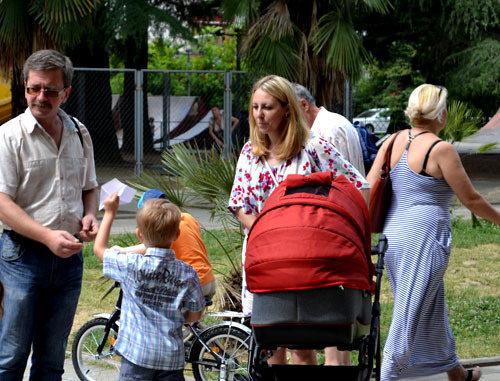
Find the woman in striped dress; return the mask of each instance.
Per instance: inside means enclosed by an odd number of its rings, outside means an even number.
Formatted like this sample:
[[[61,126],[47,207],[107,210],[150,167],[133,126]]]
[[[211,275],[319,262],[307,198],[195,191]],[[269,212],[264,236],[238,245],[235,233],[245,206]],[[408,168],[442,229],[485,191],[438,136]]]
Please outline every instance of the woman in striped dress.
[[[447,89],[425,83],[417,88],[411,94],[406,112],[413,126],[410,130],[404,131],[395,138],[391,159],[392,199],[384,229],[390,243],[386,256],[386,267],[394,298],[394,311],[388,337],[385,344],[382,371],[382,381],[447,372],[449,381],[478,380],[481,376],[480,367],[466,371],[459,363],[456,352],[454,336],[449,326],[444,291],[444,274],[448,264],[451,242],[450,214],[449,209],[454,193],[464,205],[477,215],[500,225],[500,213],[487,202],[473,187],[462,165],[456,150],[450,143],[441,140],[436,136],[445,126],[447,118],[446,102]],[[373,187],[382,166],[389,139],[379,152],[367,179]]]

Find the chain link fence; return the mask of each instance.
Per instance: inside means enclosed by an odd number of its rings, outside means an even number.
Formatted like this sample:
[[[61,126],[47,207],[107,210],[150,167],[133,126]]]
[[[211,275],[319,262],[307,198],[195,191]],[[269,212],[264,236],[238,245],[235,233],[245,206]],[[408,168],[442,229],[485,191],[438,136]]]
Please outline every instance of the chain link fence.
[[[156,70],[75,68],[71,94],[63,109],[86,125],[93,139],[97,174],[100,183],[114,177],[131,178],[145,170],[159,168],[161,163],[161,152],[176,144],[185,143],[196,144],[201,150],[210,149],[215,145],[224,154],[229,155],[234,146],[241,147],[249,135],[248,122],[248,106],[252,83],[255,79],[250,73],[241,71]],[[218,144],[210,130],[210,121],[214,116],[213,106],[221,110],[222,128],[217,134],[223,144]]]

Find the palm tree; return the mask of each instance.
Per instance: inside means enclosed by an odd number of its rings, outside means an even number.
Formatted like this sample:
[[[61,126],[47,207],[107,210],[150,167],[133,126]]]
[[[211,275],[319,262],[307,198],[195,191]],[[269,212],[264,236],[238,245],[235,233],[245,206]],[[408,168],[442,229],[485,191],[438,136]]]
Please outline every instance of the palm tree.
[[[4,76],[9,76],[12,69],[11,85],[12,89],[13,117],[24,111],[25,106],[22,73],[22,68],[25,60],[33,51],[46,48],[64,48],[77,42],[87,28],[91,26],[87,17],[91,14],[100,0],[68,0],[64,1],[46,0],[5,0],[0,2],[0,52],[0,67]]]
[[[316,96],[318,104],[332,108],[335,102],[341,103],[344,79],[356,80],[360,77],[362,63],[370,58],[363,46],[360,32],[356,31],[353,21],[353,15],[362,9],[382,13],[387,12],[390,6],[389,0],[313,0],[305,2],[281,0],[223,0],[222,9],[227,20],[237,20],[245,30],[242,52],[248,59],[250,64],[256,71],[277,74],[308,87]]]

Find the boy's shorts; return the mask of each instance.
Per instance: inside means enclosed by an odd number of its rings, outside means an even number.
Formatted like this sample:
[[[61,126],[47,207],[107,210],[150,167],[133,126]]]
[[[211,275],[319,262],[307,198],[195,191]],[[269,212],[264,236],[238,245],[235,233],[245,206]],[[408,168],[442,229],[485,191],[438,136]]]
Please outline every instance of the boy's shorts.
[[[214,280],[202,286],[202,290],[206,300],[211,300],[215,294],[216,292],[216,280]]]
[[[185,381],[183,373],[183,369],[175,370],[160,370],[145,368],[132,363],[122,356],[121,365],[119,379],[121,381],[146,381],[150,380],[167,381]]]

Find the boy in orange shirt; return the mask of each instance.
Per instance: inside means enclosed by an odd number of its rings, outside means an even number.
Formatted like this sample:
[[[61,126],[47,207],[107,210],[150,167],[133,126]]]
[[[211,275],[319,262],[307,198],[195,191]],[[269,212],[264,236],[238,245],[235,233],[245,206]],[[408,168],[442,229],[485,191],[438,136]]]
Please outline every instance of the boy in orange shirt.
[[[199,222],[191,215],[185,212],[181,213],[180,231],[180,235],[172,244],[171,249],[175,251],[176,258],[192,266],[198,274],[205,298],[210,301],[216,291],[216,281],[212,270],[212,266],[209,261],[206,248],[201,237],[201,231]],[[159,190],[155,189],[151,189],[143,194],[138,203],[138,208],[141,208],[146,200],[152,198],[157,198],[166,199],[165,194]],[[121,252],[126,252],[145,253],[146,249],[142,243],[138,245],[125,248],[113,247]]]

